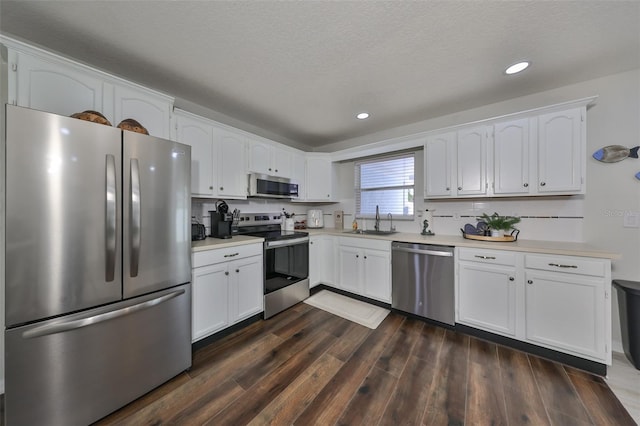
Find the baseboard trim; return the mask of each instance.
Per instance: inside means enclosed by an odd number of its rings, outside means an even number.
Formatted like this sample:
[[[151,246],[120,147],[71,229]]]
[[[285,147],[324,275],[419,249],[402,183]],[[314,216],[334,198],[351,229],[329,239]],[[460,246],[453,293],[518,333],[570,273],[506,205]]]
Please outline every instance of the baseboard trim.
[[[259,313],[227,328],[216,333],[206,337],[202,339],[192,343],[192,352],[194,352],[233,333],[242,329],[249,325],[262,319],[264,313]]]

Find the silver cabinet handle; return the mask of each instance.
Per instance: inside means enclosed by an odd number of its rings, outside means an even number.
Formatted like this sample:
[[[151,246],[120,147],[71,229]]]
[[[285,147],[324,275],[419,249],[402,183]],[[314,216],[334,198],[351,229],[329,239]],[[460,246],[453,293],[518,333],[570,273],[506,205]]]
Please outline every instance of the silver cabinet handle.
[[[513,277],[509,277],[509,281],[513,281],[516,279]]]
[[[225,271],[225,275],[228,276],[229,274],[229,272],[227,271]]]
[[[540,185],[540,186],[544,186],[547,184],[545,182],[541,182]]]
[[[130,164],[131,171],[130,182],[130,230],[130,276],[135,278],[138,274],[139,259],[141,246],[141,202],[140,179],[139,164],[138,159],[132,158]]]
[[[497,258],[493,256],[476,255],[474,257],[482,259],[494,260]]]
[[[224,255],[225,258],[234,257],[240,254],[237,251],[236,253]]]
[[[235,272],[238,273],[240,272],[239,269],[236,269]]]
[[[181,289],[163,295],[159,297],[113,311],[103,313],[57,323],[48,324],[36,327],[26,331],[22,334],[23,338],[35,338],[44,336],[73,330],[127,315],[152,307],[167,301],[185,293],[185,289]]]
[[[450,191],[450,187],[446,187],[446,191]]]
[[[523,185],[525,188],[529,186],[529,184],[528,183],[524,183]]]
[[[220,192],[221,191],[225,189],[222,187],[219,188]]]
[[[109,153],[106,157],[106,174],[105,207],[106,211],[105,236],[105,247],[106,251],[105,262],[105,278],[106,282],[110,282],[114,280],[115,273],[117,232],[116,227],[116,223],[117,217],[116,213],[117,203],[116,170],[115,157]]]
[[[463,188],[462,187],[458,187],[458,190],[462,190]]]
[[[562,268],[578,268],[578,266],[574,265],[568,265],[562,264],[550,263],[547,265]]]
[[[528,280],[527,283],[529,284],[533,284],[533,281],[532,280]]]

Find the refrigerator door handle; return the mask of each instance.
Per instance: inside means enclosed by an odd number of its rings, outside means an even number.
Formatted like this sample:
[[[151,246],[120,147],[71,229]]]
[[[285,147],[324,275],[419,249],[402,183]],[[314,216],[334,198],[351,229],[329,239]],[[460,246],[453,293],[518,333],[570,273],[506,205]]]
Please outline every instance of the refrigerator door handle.
[[[147,309],[165,302],[185,293],[185,289],[181,289],[163,295],[159,297],[113,311],[106,312],[96,315],[90,315],[83,318],[79,318],[63,322],[48,324],[36,327],[23,332],[22,337],[26,339],[33,338],[37,338],[49,335],[70,331],[131,314],[143,310]]]
[[[106,179],[105,204],[106,212],[105,235],[106,261],[105,268],[105,278],[106,282],[114,281],[116,258],[116,244],[117,240],[116,223],[116,212],[117,204],[116,195],[116,170],[115,157],[109,153],[106,157]]]
[[[132,158],[130,163],[131,171],[131,183],[130,194],[131,198],[130,202],[131,207],[130,222],[130,276],[135,278],[138,274],[139,261],[141,241],[141,208],[140,177],[139,164],[138,159]]]

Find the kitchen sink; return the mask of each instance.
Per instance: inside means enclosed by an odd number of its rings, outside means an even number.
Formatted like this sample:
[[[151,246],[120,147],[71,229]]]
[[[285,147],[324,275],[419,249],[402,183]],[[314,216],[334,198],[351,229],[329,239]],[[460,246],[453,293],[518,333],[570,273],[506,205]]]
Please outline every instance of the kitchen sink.
[[[397,231],[383,230],[359,230],[361,229],[357,230],[346,231],[343,233],[354,234],[375,235],[391,235],[397,233]]]

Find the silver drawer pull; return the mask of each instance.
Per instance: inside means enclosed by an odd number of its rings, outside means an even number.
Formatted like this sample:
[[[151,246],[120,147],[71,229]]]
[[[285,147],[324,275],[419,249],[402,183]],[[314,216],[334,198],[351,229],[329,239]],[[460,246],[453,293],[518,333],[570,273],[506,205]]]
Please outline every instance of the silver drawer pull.
[[[226,258],[230,257],[234,257],[240,254],[238,253],[232,253],[234,254],[228,254],[223,256]]]
[[[547,265],[562,268],[579,268],[575,265],[568,265],[552,263],[550,263]]]
[[[497,258],[493,256],[491,256],[475,255],[476,258],[485,259],[495,260]]]

